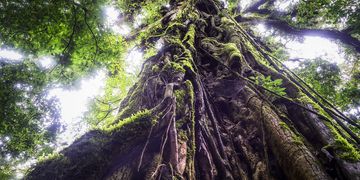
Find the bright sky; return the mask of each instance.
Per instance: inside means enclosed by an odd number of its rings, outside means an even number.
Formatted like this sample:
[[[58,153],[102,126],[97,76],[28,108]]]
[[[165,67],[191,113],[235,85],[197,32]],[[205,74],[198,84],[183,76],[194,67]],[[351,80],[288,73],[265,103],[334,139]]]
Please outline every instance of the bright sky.
[[[129,34],[131,30],[129,26],[124,22],[123,22],[121,17],[120,10],[119,10],[112,6],[107,6],[104,8],[105,22],[105,26],[109,28],[115,33],[122,35],[127,35]]]
[[[50,56],[45,56],[38,58],[36,61],[38,66],[43,69],[49,69],[55,66],[56,65],[56,61],[55,61],[54,57]]]
[[[239,4],[240,4],[241,8],[242,12],[243,11],[253,3],[255,2],[252,0],[241,0]]]
[[[65,128],[59,135],[56,144],[61,145],[58,148],[71,144],[74,139],[88,130],[87,122],[82,121],[82,116],[88,109],[89,102],[96,96],[100,95],[103,91],[105,83],[106,77],[106,70],[102,69],[96,71],[89,76],[84,78],[78,82],[79,84],[79,88],[56,88],[49,91],[49,97],[55,97],[59,99],[60,110],[61,118],[61,123]]]
[[[288,9],[292,7],[297,3],[300,1],[298,0],[277,0],[274,5],[276,6],[278,10],[283,12],[288,10]]]
[[[344,62],[345,58],[345,54],[342,47],[341,47],[335,42],[329,40],[325,38],[312,36],[304,36],[303,41],[295,40],[288,40],[281,36],[274,36],[275,40],[284,44],[285,44],[285,49],[289,54],[291,59],[301,58],[310,59],[314,59],[320,57],[325,60],[335,63],[340,64]],[[264,24],[258,24],[254,29],[263,36],[270,36],[273,30],[271,28],[267,28]],[[296,68],[299,64],[299,62],[286,61],[284,64],[291,69]]]
[[[14,62],[21,62],[23,58],[23,56],[20,52],[16,51],[17,50],[2,48],[4,49],[0,49],[0,59],[3,58],[10,60]]]
[[[128,52],[128,56],[127,54],[125,61],[127,67],[125,69],[126,72],[130,74],[137,74],[140,70],[141,66],[143,62],[143,53],[137,48],[133,48]]]

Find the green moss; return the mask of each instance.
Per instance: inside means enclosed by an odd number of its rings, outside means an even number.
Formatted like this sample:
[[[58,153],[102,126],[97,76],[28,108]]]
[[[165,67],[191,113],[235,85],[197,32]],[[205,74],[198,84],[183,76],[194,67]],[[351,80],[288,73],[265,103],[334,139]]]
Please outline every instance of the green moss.
[[[186,87],[186,91],[187,91],[190,97],[190,101],[193,106],[194,104],[194,100],[195,96],[194,98],[195,94],[193,88],[194,88],[190,80],[187,80],[184,82]]]
[[[152,68],[152,72],[159,72],[160,70],[159,66],[157,65],[153,65]]]
[[[279,125],[283,128],[287,130],[291,131],[290,127],[284,122],[280,121],[282,122],[279,122]]]
[[[293,135],[292,138],[293,138],[293,142],[298,145],[303,145],[303,138],[301,136]]]
[[[170,70],[176,72],[180,72],[185,73],[185,69],[178,63],[174,62],[170,62],[166,64],[163,68],[163,70]]]
[[[191,62],[192,60],[192,54],[190,50],[184,46],[183,42],[176,36],[172,37],[166,37],[165,39],[168,43],[178,47],[181,48],[181,52],[184,52],[178,56],[179,55],[174,55],[173,58],[172,64],[168,65],[166,65],[167,67],[165,68],[171,67],[176,70],[180,72],[185,72],[185,71],[184,67],[188,67],[189,69],[194,70]],[[193,40],[187,38],[186,41],[186,43]],[[189,36],[191,37],[192,36],[188,34],[188,36]],[[175,64],[176,63],[178,64]]]
[[[160,116],[156,115],[152,117],[151,120],[151,124],[153,125],[157,124],[159,117]]]
[[[141,111],[140,111],[135,114],[134,114],[130,117],[124,119],[115,124],[105,125],[102,129],[103,131],[108,132],[112,132],[117,131],[123,127],[124,126],[128,124],[130,124],[136,121],[136,122],[140,122],[145,120],[146,119],[150,118],[151,114],[151,111],[146,109]]]
[[[335,140],[334,144],[330,144],[324,148],[334,148],[337,152],[340,158],[351,161],[359,161],[360,159],[360,152],[340,134],[330,122],[325,121],[324,124],[329,128],[333,135]],[[315,110],[319,112],[322,115],[326,117],[330,120],[332,119],[320,106],[306,95],[302,93],[301,93],[299,98],[298,99],[299,101],[304,103],[311,104]]]
[[[342,137],[338,137],[335,142],[335,149],[341,150],[343,152],[340,154],[340,158],[341,158],[352,161],[359,161],[360,159],[360,154],[358,150],[355,149],[353,145],[348,143],[347,140]]]
[[[189,15],[189,19],[194,20],[196,20],[201,19],[198,13],[197,13],[193,10],[191,11],[190,11]]]
[[[259,62],[263,65],[267,67],[275,72],[277,72],[274,68],[270,66],[270,64],[266,58],[265,60],[265,57],[261,54],[260,53],[248,39],[243,39],[244,44],[245,48],[257,61],[258,62]]]
[[[181,101],[182,103],[183,104],[186,93],[185,90],[181,89],[179,90],[175,90],[175,92],[174,93],[177,100],[177,101]]]
[[[40,156],[38,159],[38,163],[40,163],[51,160],[64,159],[66,159],[63,154],[56,152],[46,155]]]
[[[191,108],[191,132],[190,132],[192,137],[191,142],[191,151],[187,151],[193,155],[195,154],[195,147],[196,149],[195,142],[195,97],[194,88],[190,80],[186,80],[185,83],[187,90],[188,93],[190,98]]]
[[[173,37],[166,36],[164,39],[170,44],[176,46],[177,46],[183,49],[187,49],[186,48],[183,44],[181,40],[180,41],[179,37],[174,36],[176,37],[171,36]]]
[[[146,48],[145,53],[143,57],[145,59],[147,59],[151,57],[156,55],[158,52],[158,51],[155,47],[151,47],[147,49]]]
[[[147,39],[158,36],[160,35],[155,35],[156,32],[161,32],[163,29],[164,28],[162,24],[161,20],[159,20],[154,23],[150,24],[150,26],[143,31],[141,31],[137,37],[137,40],[140,41],[146,39]]]
[[[195,42],[195,33],[196,35],[195,25],[193,24],[191,24],[188,29],[188,30],[183,39],[183,42],[188,44],[192,50],[195,50],[194,44]]]
[[[233,21],[230,19],[224,16],[224,17],[221,18],[221,22],[222,26],[225,26],[223,27],[227,26],[231,26],[235,25],[234,21]]]
[[[330,122],[325,122],[325,125],[329,127],[335,138],[335,142],[334,143],[327,146],[324,148],[334,148],[337,152],[338,150],[339,157],[345,160],[355,162],[360,160],[360,153],[358,149],[354,147],[354,145],[350,143],[343,137],[341,135]]]
[[[228,55],[229,59],[232,60],[235,58],[237,58],[241,61],[243,61],[242,55],[240,52],[240,51],[235,43],[221,43],[216,40],[212,38],[205,38],[202,40],[202,44],[206,46],[206,45],[211,46],[215,46],[218,48],[216,49],[212,49],[216,51],[211,54],[215,56]]]
[[[194,71],[194,69],[192,63],[192,55],[189,49],[184,49],[184,53],[180,55],[182,56],[180,58],[176,58],[175,61],[182,65],[184,67],[186,67],[191,70]]]
[[[300,93],[300,97],[296,99],[298,99],[298,100],[303,103],[312,105],[312,107],[322,115],[328,118],[329,119],[331,119],[331,117],[325,112],[323,108],[322,108],[315,102],[305,94],[304,93]]]
[[[185,104],[186,91],[182,89],[178,89],[180,90],[176,90],[175,89],[174,94],[176,98],[176,107],[177,111],[183,112],[185,109],[184,110]]]
[[[178,133],[178,138],[181,140],[186,142],[188,139],[188,135],[187,137],[186,131],[182,130],[179,130]]]
[[[292,137],[293,142],[298,145],[303,145],[303,138],[299,135],[293,134]],[[279,125],[284,129],[292,133],[294,133],[291,129],[286,123],[281,121],[280,123],[279,121]]]
[[[177,120],[176,121],[176,128],[178,129],[182,127],[182,126],[188,122],[188,119],[185,117],[182,118]]]
[[[231,43],[225,43],[227,44],[223,44],[224,49],[223,49],[226,53],[230,54],[230,59],[235,59],[233,58],[237,57],[241,60],[242,55],[241,54],[239,50],[236,45],[237,44]]]
[[[141,86],[144,84],[144,81],[140,81],[136,83],[133,88],[135,88],[132,92],[130,89],[129,93],[131,93],[126,105],[118,114],[115,122],[109,122],[109,124],[112,123],[117,123],[118,121],[119,120],[127,117],[131,115],[132,113],[137,111],[139,107],[139,101],[140,101],[142,96],[140,95],[142,94],[144,90],[142,89],[145,87]]]

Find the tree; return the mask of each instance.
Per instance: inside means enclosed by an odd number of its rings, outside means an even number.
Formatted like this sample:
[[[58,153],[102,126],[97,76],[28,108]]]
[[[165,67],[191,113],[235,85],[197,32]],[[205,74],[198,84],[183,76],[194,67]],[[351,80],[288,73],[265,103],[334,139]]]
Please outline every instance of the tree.
[[[95,106],[102,114],[95,112],[95,129],[86,134],[58,154],[51,155],[51,159],[40,162],[27,175],[27,179],[168,179],[172,178],[197,179],[271,179],[327,179],[331,178],[350,179],[359,177],[359,124],[335,108],[339,107],[343,110],[359,106],[358,61],[354,61],[350,79],[338,94],[332,86],[340,84],[337,66],[321,61],[305,64],[306,70],[299,70],[299,77],[281,64],[267,44],[260,41],[247,29],[247,23],[263,22],[288,34],[301,35],[305,33],[337,40],[359,51],[359,29],[358,2],[338,0],[333,3],[326,0],[302,1],[290,11],[282,12],[274,8],[277,2],[260,0],[247,7],[242,7],[242,1],[226,1],[228,8],[224,9],[224,4],[215,0],[203,0],[171,1],[167,7],[165,0],[149,1],[129,0],[116,3],[124,10],[121,18],[134,22],[144,8],[147,14],[142,25],[135,27],[134,34],[128,37],[117,36],[107,31],[107,27],[101,25],[99,15],[104,1],[83,0],[75,1],[0,1],[0,7],[5,10],[0,12],[1,46],[20,48],[36,58],[45,55],[52,55],[58,64],[50,70],[43,70],[36,67],[31,59],[21,64],[12,64],[6,61],[0,61],[0,98],[2,106],[0,118],[0,179],[8,177],[7,168],[14,164],[2,160],[8,155],[23,157],[36,156],[37,147],[50,141],[56,132],[57,122],[48,120],[58,116],[43,94],[43,89],[48,83],[69,82],[96,67],[104,66],[108,69],[112,84],[128,83],[120,80],[125,77],[121,57],[126,46],[135,43],[148,53],[148,57],[143,66],[137,82],[122,101],[117,116],[111,114],[119,109],[111,106],[121,98],[121,94],[99,99],[109,110],[103,111],[103,106]],[[153,47],[156,42],[164,42],[164,46],[157,54]],[[329,29],[316,29],[324,26],[324,21],[335,25]],[[344,20],[348,22],[345,27],[337,25]],[[41,126],[44,121],[53,126]],[[11,137],[11,141],[5,141],[7,136]],[[333,100],[334,106],[326,98]],[[53,113],[52,117],[48,117],[48,113]]]
[[[46,75],[31,61],[26,60],[21,64],[9,64],[0,62],[0,102],[1,106],[0,115],[0,156],[2,157],[0,161],[0,178],[3,179],[9,175],[11,171],[10,168],[20,162],[34,154],[40,154],[48,152],[51,148],[45,143],[54,139],[57,130],[59,126],[59,117],[55,100],[47,98],[47,92],[42,90],[45,84]],[[41,145],[43,148],[36,148]],[[17,160],[10,161],[12,158]],[[33,123],[37,121],[42,123]],[[47,126],[38,124],[47,124]]]
[[[347,179],[360,178],[360,155],[358,151],[359,137],[350,130],[348,126],[360,127],[357,123],[346,117],[333,106],[324,99],[318,100],[318,95],[297,76],[287,69],[247,32],[229,15],[220,2],[211,0],[190,0],[181,2],[171,1],[169,8],[162,7],[163,17],[145,28],[141,45],[147,46],[161,38],[165,46],[156,54],[145,61],[137,82],[129,91],[122,103],[115,121],[101,123],[98,129],[88,132],[52,159],[40,163],[28,174],[27,179],[168,179],[172,178],[197,179],[326,179],[334,178]],[[139,7],[129,2],[129,11],[134,11]]]

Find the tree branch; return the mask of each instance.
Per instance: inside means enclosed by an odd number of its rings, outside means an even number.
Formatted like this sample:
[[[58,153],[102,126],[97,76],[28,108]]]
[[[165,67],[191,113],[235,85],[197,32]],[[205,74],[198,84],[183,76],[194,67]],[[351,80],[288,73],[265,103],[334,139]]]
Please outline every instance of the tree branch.
[[[351,46],[354,47],[357,52],[360,52],[360,41],[356,38],[353,37],[349,34],[343,31],[334,30],[326,29],[319,29],[301,28],[297,28],[292,26],[287,22],[286,21],[275,18],[270,17],[268,18],[244,18],[240,16],[238,16],[234,18],[239,22],[249,22],[253,24],[258,23],[264,23],[264,24],[272,27],[289,34],[301,36],[312,36],[323,37],[329,39],[339,40],[343,43]]]

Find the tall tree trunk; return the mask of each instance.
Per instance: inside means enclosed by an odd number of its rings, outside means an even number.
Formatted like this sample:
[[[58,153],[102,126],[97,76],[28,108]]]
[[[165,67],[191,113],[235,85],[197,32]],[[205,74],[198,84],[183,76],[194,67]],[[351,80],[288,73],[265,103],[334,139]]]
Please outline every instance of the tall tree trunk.
[[[117,120],[84,135],[69,147],[63,150],[59,156],[36,166],[28,175],[26,179],[210,179],[359,179],[360,167],[357,146],[349,135],[342,133],[327,112],[305,94],[309,94],[296,79],[271,58],[266,51],[253,40],[222,8],[219,2],[209,0],[201,0],[171,4],[171,9],[164,17],[151,27],[152,31],[147,40],[153,43],[160,35],[166,44],[158,54],[145,61],[139,80],[130,90],[127,97],[123,100]],[[279,92],[273,84],[281,79],[285,92]],[[267,83],[260,77],[271,77]]]

